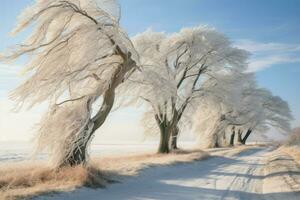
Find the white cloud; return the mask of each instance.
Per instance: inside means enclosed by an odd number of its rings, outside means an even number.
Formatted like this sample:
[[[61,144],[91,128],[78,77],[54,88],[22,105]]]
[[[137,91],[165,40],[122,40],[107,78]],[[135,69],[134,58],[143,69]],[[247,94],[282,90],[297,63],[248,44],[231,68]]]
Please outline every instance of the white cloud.
[[[267,56],[258,58],[250,59],[248,71],[251,72],[253,72],[265,69],[271,67],[275,65],[281,64],[294,63],[300,62],[300,58],[291,57],[289,56],[276,55],[272,56]]]
[[[237,47],[249,51],[252,55],[251,59],[250,59],[248,71],[253,72],[261,70],[280,64],[282,65],[290,63],[296,63],[300,62],[300,44],[296,44],[274,43],[262,43],[251,40],[246,39],[236,40],[235,45]]]
[[[276,43],[261,43],[254,41],[246,39],[240,39],[242,40],[238,40],[235,42],[235,46],[239,48],[244,49],[252,53],[263,52],[291,52],[300,51],[300,44],[294,44]]]

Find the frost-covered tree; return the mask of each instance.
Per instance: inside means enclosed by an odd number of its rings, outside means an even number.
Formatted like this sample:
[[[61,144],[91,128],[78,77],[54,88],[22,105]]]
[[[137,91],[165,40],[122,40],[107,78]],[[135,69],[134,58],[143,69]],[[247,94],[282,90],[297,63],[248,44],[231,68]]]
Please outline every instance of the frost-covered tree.
[[[215,90],[206,101],[210,101],[201,106],[206,106],[206,109],[200,108],[196,115],[196,130],[204,141],[203,147],[213,147],[233,145],[237,133],[237,138],[236,142],[239,144],[244,144],[252,132],[254,131],[262,133],[266,132],[270,127],[274,127],[283,133],[288,133],[290,130],[290,121],[292,118],[288,104],[279,97],[275,96],[267,89],[257,88],[253,76],[249,75],[237,76],[239,81],[234,81],[237,85],[227,84],[229,81],[223,81],[223,85],[216,85],[214,89]],[[210,114],[210,110],[214,110],[214,115]],[[231,80],[229,83],[236,78],[227,77]],[[206,119],[202,117],[206,115]]]
[[[23,11],[12,34],[16,34],[27,28],[31,33],[24,42],[2,58],[13,61],[23,55],[27,55],[29,59],[24,71],[28,73],[28,79],[11,93],[11,98],[21,106],[26,105],[30,107],[43,102],[49,102],[49,110],[41,120],[38,136],[38,151],[48,150],[55,166],[75,165],[85,163],[87,159],[87,148],[96,131],[104,122],[114,104],[115,90],[135,70],[138,60],[138,56],[128,36],[119,26],[120,12],[119,6],[115,0],[37,0],[34,4]],[[94,105],[96,101],[101,103],[101,107]]]
[[[254,78],[253,74],[246,74],[241,71],[235,71],[231,73],[222,74],[218,75],[217,79],[208,80],[213,87],[210,87],[206,95],[199,104],[194,115],[193,123],[195,131],[198,136],[198,140],[200,145],[205,148],[208,148],[232,145],[237,131],[237,126],[241,126],[243,123],[239,115],[239,111],[237,106],[240,102],[242,95],[243,90],[251,85],[255,84]]]
[[[141,62],[142,70],[135,73],[131,79],[131,83],[130,90],[135,92],[137,98],[147,103],[149,110],[151,118],[155,119],[156,123],[159,128],[160,136],[159,153],[168,153],[170,150],[170,137],[174,138],[171,144],[175,147],[179,130],[179,125],[184,115],[187,116],[191,114],[188,110],[192,111],[191,106],[196,103],[199,98],[205,94],[203,87],[203,82],[208,79],[214,79],[217,74],[245,67],[245,61],[247,56],[247,52],[232,47],[228,39],[222,34],[212,29],[205,27],[197,27],[195,28],[186,28],[177,33],[169,35],[162,33],[157,33],[149,30],[134,37],[133,41],[135,46],[141,57]]]
[[[244,110],[241,117],[248,122],[243,127],[246,132],[241,141],[242,144],[245,144],[250,135],[254,131],[260,133],[264,133],[271,127],[275,128],[280,132],[284,134],[289,133],[291,129],[290,126],[290,121],[293,119],[288,103],[278,96],[274,96],[271,92],[266,89],[260,88],[250,88],[249,90],[245,91],[243,99],[243,104]]]
[[[266,89],[261,88],[253,87],[244,88],[240,101],[235,106],[236,114],[233,116],[231,116],[233,121],[239,125],[239,130],[237,133],[237,143],[245,144],[251,133],[254,131],[262,135],[268,131],[271,126],[284,134],[289,133],[290,129],[290,121],[292,117],[288,104],[278,96],[274,96],[271,92]]]

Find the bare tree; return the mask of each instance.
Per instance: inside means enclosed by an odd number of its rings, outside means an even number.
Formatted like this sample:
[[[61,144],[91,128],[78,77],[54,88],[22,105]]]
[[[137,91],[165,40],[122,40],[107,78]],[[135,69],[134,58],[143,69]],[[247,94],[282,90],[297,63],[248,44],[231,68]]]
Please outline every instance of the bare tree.
[[[12,34],[16,34],[27,28],[33,27],[31,34],[23,44],[18,46],[2,59],[13,60],[27,54],[29,61],[24,71],[28,74],[29,78],[10,95],[21,106],[26,105],[30,107],[43,102],[49,102],[49,110],[41,120],[38,136],[38,151],[49,150],[53,163],[56,167],[70,165],[84,164],[87,160],[87,148],[96,131],[104,122],[114,104],[115,90],[135,70],[138,60],[138,56],[128,36],[119,26],[120,9],[115,0],[51,0],[37,0],[34,4],[23,11]],[[100,107],[93,105],[97,101],[102,103]]]
[[[227,38],[223,35],[212,29],[205,27],[195,27],[197,28],[182,29],[179,33],[175,33],[170,35],[148,31],[138,35],[133,39],[135,46],[141,57],[142,70],[137,72],[132,79],[132,83],[137,88],[133,90],[138,94],[136,99],[141,99],[149,105],[149,109],[159,128],[160,136],[160,143],[158,153],[168,153],[170,150],[170,138],[172,138],[173,147],[176,147],[180,121],[184,115],[188,116],[190,108],[201,96],[205,95],[203,84],[204,80],[211,79],[215,79],[215,74],[246,67],[245,61],[248,54],[245,51],[233,48]]]

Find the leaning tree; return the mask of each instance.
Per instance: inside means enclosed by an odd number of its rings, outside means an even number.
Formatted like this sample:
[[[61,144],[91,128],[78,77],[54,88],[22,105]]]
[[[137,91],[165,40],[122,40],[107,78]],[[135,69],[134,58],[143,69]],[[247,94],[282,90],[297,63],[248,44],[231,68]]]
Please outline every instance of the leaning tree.
[[[244,88],[239,101],[234,105],[235,115],[231,115],[231,121],[238,124],[238,130],[234,132],[237,133],[237,144],[245,144],[251,133],[255,132],[263,134],[265,133],[272,127],[282,133],[286,134],[290,132],[290,122],[292,118],[288,103],[279,97],[274,95],[268,90],[263,88],[259,88],[254,85],[248,85],[251,87]]]
[[[17,102],[19,106],[25,105],[29,107],[45,102],[49,102],[49,111],[42,117],[38,134],[38,150],[48,150],[53,162],[56,167],[82,164],[86,163],[88,157],[87,148],[96,131],[104,122],[113,106],[115,97],[115,90],[135,69],[139,58],[128,36],[119,26],[120,9],[115,0],[37,0],[34,4],[23,11],[12,34],[16,34],[27,28],[32,33],[23,43],[1,58],[9,60],[14,60],[26,54],[29,60],[25,69],[28,75],[28,79],[12,92],[11,98]],[[101,103],[101,106],[95,106],[95,102]]]
[[[190,117],[191,111],[191,107],[201,96],[205,95],[203,88],[203,84],[204,80],[215,78],[216,74],[241,68],[245,68],[245,61],[247,56],[247,52],[234,48],[224,35],[212,29],[205,27],[197,27],[195,28],[186,28],[177,33],[169,35],[162,33],[157,33],[149,30],[134,37],[133,42],[140,55],[142,69],[134,74],[128,83],[131,83],[130,90],[135,92],[136,99],[140,99],[147,103],[150,112],[152,113],[151,118],[155,120],[160,133],[160,141],[158,153],[168,153],[170,150],[170,143],[175,147],[179,130],[179,125],[184,115]],[[172,137],[172,142],[169,141]]]
[[[245,144],[250,135],[253,131],[261,133],[265,133],[271,126],[283,133],[288,133],[290,130],[290,121],[292,118],[288,104],[278,96],[274,96],[270,91],[262,88],[258,88],[252,78],[246,82],[242,78],[234,88],[223,81],[224,84],[215,86],[214,90],[218,89],[220,92],[213,92],[209,97],[204,104],[200,104],[200,110],[196,114],[195,121],[197,133],[198,131],[204,144],[200,143],[205,147],[216,147],[233,145],[235,140],[235,135],[237,135],[236,142],[238,144]],[[226,90],[229,85],[232,91]],[[248,76],[244,76],[245,79]]]
[[[250,88],[244,91],[243,98],[241,102],[240,108],[241,116],[245,122],[245,125],[242,126],[245,133],[243,137],[239,136],[239,139],[242,144],[245,144],[250,135],[254,132],[263,133],[267,131],[271,127],[272,127],[282,133],[285,134],[289,133],[291,129],[290,121],[293,119],[288,103],[278,96],[274,96],[269,90],[262,88]]]
[[[199,102],[198,107],[194,113],[193,119],[194,131],[197,134],[199,145],[205,148],[228,146],[232,145],[235,137],[235,133],[240,131],[236,128],[244,124],[238,112],[237,105],[240,103],[242,95],[244,89],[255,84],[255,80],[253,74],[249,73],[245,73],[242,71],[234,71],[230,73],[219,74],[216,79],[207,80],[212,87],[206,88],[206,96]]]

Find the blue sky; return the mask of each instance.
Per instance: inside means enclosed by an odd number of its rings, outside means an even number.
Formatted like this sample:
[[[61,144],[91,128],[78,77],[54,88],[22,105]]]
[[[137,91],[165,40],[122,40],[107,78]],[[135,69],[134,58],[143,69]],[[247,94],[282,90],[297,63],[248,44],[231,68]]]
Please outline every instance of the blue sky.
[[[300,94],[299,90],[300,82],[300,0],[180,0],[120,0],[122,11],[122,18],[121,22],[124,29],[132,36],[149,28],[157,31],[174,32],[179,30],[183,27],[190,27],[204,24],[213,27],[227,35],[237,47],[246,49],[252,53],[250,60],[250,71],[255,71],[257,74],[257,79],[260,86],[268,88],[275,94],[288,101],[295,117],[294,126],[300,126]],[[25,34],[20,35],[16,38],[11,38],[8,34],[15,23],[16,17],[20,11],[32,2],[32,0],[1,0],[0,14],[0,51],[3,51],[7,46],[11,46],[22,39]],[[15,74],[14,69],[6,66],[0,65],[0,98],[5,99],[7,91],[11,90],[18,82],[18,78],[12,75]],[[22,61],[16,64],[21,65]]]
[[[288,101],[295,116],[296,120],[293,124],[300,125],[300,94],[299,90],[300,84],[300,0],[204,0],[129,0],[121,0],[123,14],[122,23],[131,35],[144,30],[149,27],[157,31],[173,32],[178,30],[183,27],[204,24],[214,27],[218,30],[225,33],[230,39],[240,47],[245,48],[252,53],[250,64],[252,71],[257,71],[257,79],[260,86],[268,88],[276,95],[278,95]]]

